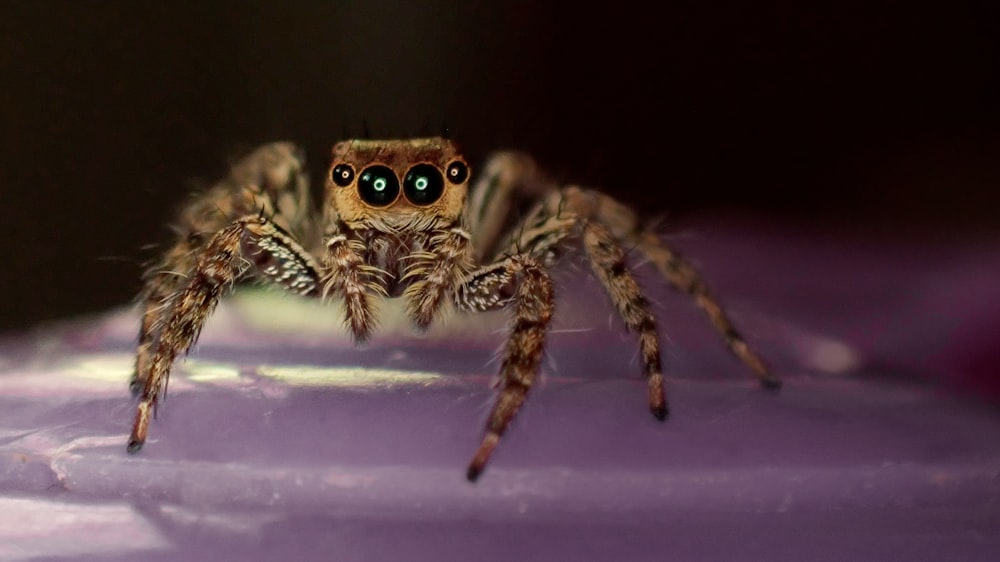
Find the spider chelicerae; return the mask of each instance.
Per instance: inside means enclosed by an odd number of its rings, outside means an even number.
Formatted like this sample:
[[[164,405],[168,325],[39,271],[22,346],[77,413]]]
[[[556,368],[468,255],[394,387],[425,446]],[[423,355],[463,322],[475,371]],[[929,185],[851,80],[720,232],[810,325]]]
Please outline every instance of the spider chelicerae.
[[[374,329],[373,300],[403,297],[407,315],[417,329],[425,329],[448,302],[461,311],[474,312],[505,308],[512,312],[512,326],[502,357],[497,396],[485,427],[485,434],[468,467],[467,478],[475,481],[535,382],[554,309],[553,285],[548,270],[568,242],[579,245],[628,329],[637,334],[649,407],[655,419],[664,420],[668,414],[655,318],[626,261],[626,247],[644,255],[675,289],[691,295],[729,347],[767,388],[777,388],[780,383],[738,333],[693,266],[641,224],[632,210],[605,194],[575,186],[561,186],[549,180],[526,154],[502,151],[489,158],[470,192],[470,169],[453,142],[438,137],[403,140],[353,140],[335,144],[321,211],[314,210],[300,152],[292,143],[264,144],[234,165],[228,177],[195,198],[181,212],[176,243],[146,272],[135,371],[129,386],[141,396],[127,449],[134,454],[146,441],[150,419],[164,393],[173,362],[196,342],[200,331],[220,299],[236,283],[254,279],[304,297],[343,301],[346,324],[356,343],[368,340]]]

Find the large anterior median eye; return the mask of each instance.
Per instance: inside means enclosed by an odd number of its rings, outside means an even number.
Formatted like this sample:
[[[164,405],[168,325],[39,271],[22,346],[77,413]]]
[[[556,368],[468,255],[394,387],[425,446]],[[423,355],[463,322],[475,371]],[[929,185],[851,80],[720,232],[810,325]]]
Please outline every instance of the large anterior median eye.
[[[428,205],[438,200],[443,193],[444,181],[441,172],[434,166],[430,164],[418,164],[409,169],[403,181],[404,194],[409,201],[416,205]]]
[[[360,174],[357,182],[359,195],[367,203],[373,206],[386,206],[395,201],[399,193],[399,182],[394,172],[389,167],[378,165],[366,167]]]

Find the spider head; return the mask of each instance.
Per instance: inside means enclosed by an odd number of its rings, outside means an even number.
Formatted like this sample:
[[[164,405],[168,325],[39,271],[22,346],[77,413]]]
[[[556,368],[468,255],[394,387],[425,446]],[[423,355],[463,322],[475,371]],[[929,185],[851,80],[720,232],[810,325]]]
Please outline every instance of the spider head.
[[[469,169],[454,143],[446,139],[434,137],[404,140],[349,140],[334,145],[332,162],[327,179],[327,211],[353,229],[373,228],[385,232],[440,228],[453,224],[462,214],[468,188]]]

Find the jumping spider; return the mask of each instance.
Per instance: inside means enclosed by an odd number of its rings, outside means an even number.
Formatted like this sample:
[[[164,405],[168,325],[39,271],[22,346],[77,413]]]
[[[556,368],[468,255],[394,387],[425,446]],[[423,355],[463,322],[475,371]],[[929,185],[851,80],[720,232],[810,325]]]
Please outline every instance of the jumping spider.
[[[357,343],[366,341],[374,329],[373,300],[385,297],[404,297],[407,314],[417,329],[427,328],[447,300],[464,312],[510,308],[514,319],[501,364],[497,398],[486,425],[485,435],[467,470],[468,480],[476,480],[535,382],[555,304],[549,270],[564,243],[577,241],[628,329],[637,333],[651,412],[660,421],[668,415],[655,319],[626,261],[624,247],[636,249],[652,263],[673,287],[693,297],[730,348],[767,388],[781,385],[737,332],[719,303],[710,295],[698,272],[654,233],[640,225],[633,211],[605,194],[573,186],[558,186],[545,178],[526,154],[500,152],[488,160],[466,203],[471,170],[453,143],[440,137],[407,140],[350,140],[334,146],[321,215],[312,206],[301,155],[291,143],[265,144],[236,164],[227,178],[186,206],[180,217],[179,236],[173,247],[146,272],[135,371],[129,387],[141,396],[127,449],[134,454],[145,444],[150,421],[177,356],[191,347],[220,298],[237,282],[251,279],[272,284],[304,297],[344,300],[347,327]]]

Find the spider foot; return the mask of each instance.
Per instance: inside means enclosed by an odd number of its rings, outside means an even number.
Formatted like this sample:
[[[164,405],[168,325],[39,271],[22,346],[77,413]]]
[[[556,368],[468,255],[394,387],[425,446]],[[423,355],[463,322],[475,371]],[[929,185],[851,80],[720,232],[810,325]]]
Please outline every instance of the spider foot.
[[[770,391],[777,391],[781,389],[783,383],[781,379],[771,373],[767,373],[767,374],[760,377],[760,383],[763,388]]]
[[[468,481],[473,483],[476,482],[482,470],[482,467],[470,466],[467,470],[467,474],[466,476]]]
[[[126,447],[127,453],[134,454],[141,450],[146,440],[150,418],[153,409],[151,403],[144,400],[139,404],[136,418]]]
[[[669,409],[664,387],[664,379],[662,373],[658,372],[654,372],[649,377],[647,381],[648,387],[648,398],[650,411],[655,418],[663,423],[669,416]]]
[[[663,405],[653,406],[649,407],[652,414],[657,420],[662,422],[666,420],[669,416],[669,409],[664,403]]]
[[[499,441],[499,435],[494,432],[490,432],[484,437],[480,446],[469,465],[466,476],[469,482],[475,482],[484,470],[485,466],[497,445]]]

